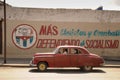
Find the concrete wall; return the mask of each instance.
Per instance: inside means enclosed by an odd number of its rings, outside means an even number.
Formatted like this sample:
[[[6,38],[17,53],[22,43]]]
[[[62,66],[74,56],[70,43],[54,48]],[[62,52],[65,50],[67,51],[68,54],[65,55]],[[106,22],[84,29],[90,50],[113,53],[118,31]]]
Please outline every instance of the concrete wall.
[[[72,40],[75,45],[85,46],[88,49],[93,53],[98,54],[98,55],[110,58],[120,58],[120,11],[109,11],[93,10],[87,9],[89,10],[75,9],[52,9],[36,8],[38,9],[30,8],[19,8],[8,6],[7,7],[7,53],[7,57],[12,58],[28,58],[32,57],[33,54],[37,52],[41,52],[52,51],[58,44],[72,44]],[[23,44],[23,40],[26,40],[22,33],[18,34],[18,33],[21,28],[23,29],[27,29],[33,31],[33,34],[27,34],[27,36],[34,36],[33,39],[33,43],[34,42],[31,47],[25,47],[19,43]],[[3,17],[2,10],[3,12],[3,6],[0,6],[0,17]],[[26,39],[28,40],[27,42],[30,40]],[[48,42],[48,43],[45,42],[49,41]]]
[[[75,22],[103,22],[101,23],[110,22],[120,22],[120,11],[107,11],[99,10],[83,9],[55,9],[39,8],[19,8],[8,6],[7,7],[7,19],[12,20],[27,20],[31,21],[29,20],[36,21],[57,21],[61,22],[59,21],[72,22],[70,21]],[[3,16],[2,12],[3,10],[2,5],[0,8],[0,14],[1,12],[0,16],[4,17]]]

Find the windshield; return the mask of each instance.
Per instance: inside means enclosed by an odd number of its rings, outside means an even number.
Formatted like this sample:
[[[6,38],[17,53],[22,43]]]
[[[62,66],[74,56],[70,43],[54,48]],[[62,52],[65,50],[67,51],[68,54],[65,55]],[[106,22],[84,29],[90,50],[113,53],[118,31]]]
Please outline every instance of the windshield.
[[[55,55],[57,53],[59,48],[56,48],[53,52]]]

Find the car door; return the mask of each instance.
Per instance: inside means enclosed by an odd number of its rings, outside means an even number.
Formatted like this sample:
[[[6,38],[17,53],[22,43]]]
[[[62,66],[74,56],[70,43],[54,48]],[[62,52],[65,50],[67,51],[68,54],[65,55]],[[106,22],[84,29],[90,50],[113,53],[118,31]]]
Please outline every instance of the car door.
[[[78,66],[82,66],[91,64],[90,61],[91,63],[91,59],[89,54],[88,51],[82,48],[77,49],[79,50],[78,62]]]
[[[79,52],[78,54],[78,49],[76,48],[70,48],[70,59],[71,67],[77,67],[78,65],[78,59],[80,56]]]
[[[61,52],[56,53],[55,58],[55,66],[58,67],[69,67],[70,65],[70,61],[69,48],[67,48],[68,50],[67,51],[69,52],[65,53],[64,52],[64,48],[59,48],[61,49],[57,50]]]

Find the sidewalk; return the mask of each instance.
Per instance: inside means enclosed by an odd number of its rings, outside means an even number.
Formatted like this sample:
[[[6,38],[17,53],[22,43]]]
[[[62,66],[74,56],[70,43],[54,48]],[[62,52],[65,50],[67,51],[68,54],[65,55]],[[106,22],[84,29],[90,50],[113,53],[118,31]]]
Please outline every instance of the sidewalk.
[[[109,60],[105,60],[105,65],[102,67],[109,68],[120,68],[120,61],[115,61]]]
[[[30,68],[29,63],[31,59],[17,59],[13,58],[15,59],[7,59],[7,63],[5,65],[4,63],[4,59],[0,59],[0,67],[25,67]],[[104,64],[103,68],[120,68],[120,61],[119,61],[105,60],[105,66]]]
[[[28,58],[26,59],[22,59],[18,58],[20,59],[14,58],[9,58],[5,61],[8,62],[4,64],[4,59],[2,58],[0,58],[0,67],[30,67],[29,64],[30,60],[33,60]]]

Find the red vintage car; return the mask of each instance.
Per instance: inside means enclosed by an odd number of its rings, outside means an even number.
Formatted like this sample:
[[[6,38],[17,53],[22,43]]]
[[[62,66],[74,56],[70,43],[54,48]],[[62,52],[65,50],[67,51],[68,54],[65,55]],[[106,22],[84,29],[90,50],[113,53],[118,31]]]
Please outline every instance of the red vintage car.
[[[31,62],[30,63],[31,66],[37,66],[38,70],[41,71],[46,71],[48,67],[78,67],[85,71],[90,71],[94,68],[92,67],[96,67],[103,66],[104,62],[103,58],[95,54],[90,53],[86,48],[78,46],[60,46],[56,48],[53,52],[49,53],[38,53],[34,54],[34,56]]]

